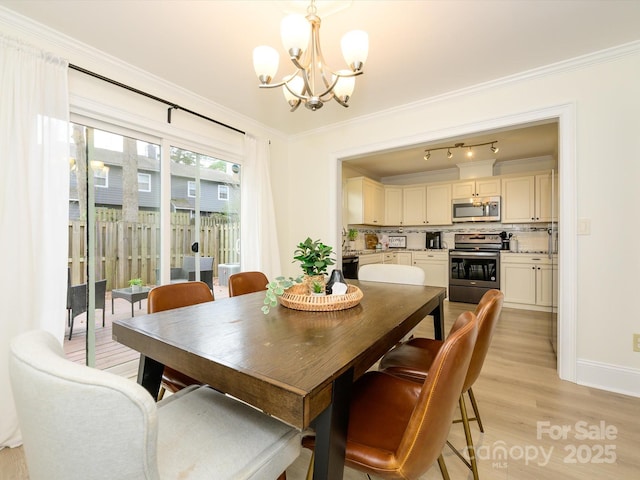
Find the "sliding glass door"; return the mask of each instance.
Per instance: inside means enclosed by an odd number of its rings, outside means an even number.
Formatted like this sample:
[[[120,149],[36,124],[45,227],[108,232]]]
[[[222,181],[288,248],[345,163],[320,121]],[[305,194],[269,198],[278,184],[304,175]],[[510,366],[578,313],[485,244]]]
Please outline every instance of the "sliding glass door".
[[[239,269],[240,219],[240,169],[239,165],[173,145],[170,150],[171,190],[170,208],[171,216],[171,267],[172,277],[190,275],[190,279],[198,279],[206,282],[218,297],[226,295],[226,281],[229,273]]]
[[[157,143],[78,124],[72,124],[70,179],[67,321],[65,349],[68,358],[81,363],[84,356],[85,364],[102,369],[110,369],[125,362],[138,361],[135,353],[111,341],[111,322],[115,319],[145,312],[144,299],[133,302],[131,283],[139,283],[146,287],[156,285],[160,264],[160,147]]]

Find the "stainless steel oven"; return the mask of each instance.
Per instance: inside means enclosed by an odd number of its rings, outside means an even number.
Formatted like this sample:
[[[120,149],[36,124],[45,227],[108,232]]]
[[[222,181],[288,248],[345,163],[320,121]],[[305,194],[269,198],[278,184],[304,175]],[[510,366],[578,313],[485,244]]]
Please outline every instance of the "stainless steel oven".
[[[493,289],[500,289],[500,251],[502,244],[502,240],[499,234],[455,234],[455,249],[449,252],[449,300],[451,301],[477,304],[486,291]]]

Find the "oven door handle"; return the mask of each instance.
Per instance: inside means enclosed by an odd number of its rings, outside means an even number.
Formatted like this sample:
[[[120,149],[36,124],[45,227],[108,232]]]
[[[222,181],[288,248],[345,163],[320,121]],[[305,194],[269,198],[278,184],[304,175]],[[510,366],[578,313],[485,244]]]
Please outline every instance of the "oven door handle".
[[[465,258],[482,257],[484,258],[489,257],[499,259],[499,253],[491,252],[474,251],[472,252],[450,252],[450,258]]]

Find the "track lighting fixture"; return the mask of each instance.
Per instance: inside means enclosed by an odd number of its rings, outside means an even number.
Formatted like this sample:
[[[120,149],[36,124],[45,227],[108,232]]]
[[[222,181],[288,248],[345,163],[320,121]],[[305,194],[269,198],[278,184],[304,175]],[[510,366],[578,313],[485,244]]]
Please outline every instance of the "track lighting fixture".
[[[498,141],[492,141],[478,144],[466,145],[461,142],[453,144],[455,145],[436,148],[431,148],[425,151],[424,159],[427,160],[431,157],[431,152],[441,150],[447,150],[447,158],[450,159],[454,156],[450,149],[463,148],[467,148],[466,156],[469,158],[473,157],[473,153],[472,148],[489,145],[491,145],[490,149],[492,153],[497,153],[500,149],[494,145],[498,143]]]

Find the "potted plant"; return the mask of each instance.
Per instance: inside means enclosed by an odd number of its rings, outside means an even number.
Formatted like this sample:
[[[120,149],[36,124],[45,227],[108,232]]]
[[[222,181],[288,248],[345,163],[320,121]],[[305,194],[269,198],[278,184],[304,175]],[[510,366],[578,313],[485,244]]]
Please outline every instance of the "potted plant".
[[[143,283],[141,278],[134,278],[129,280],[129,285],[131,288],[132,293],[140,292],[142,287]]]
[[[298,244],[294,254],[294,261],[300,262],[303,271],[305,275],[304,283],[307,284],[311,292],[313,292],[312,285],[314,281],[319,282],[326,283],[325,276],[328,267],[335,264],[332,256],[334,252],[332,247],[324,244],[319,240],[313,241],[309,236],[305,241]]]
[[[324,282],[322,281],[313,281],[311,285],[311,294],[315,296],[321,296],[326,295],[325,289],[326,287]]]
[[[355,250],[355,240],[357,239],[358,235],[359,232],[355,229],[352,228],[348,230],[348,234],[347,234],[349,242],[349,249],[351,250]]]

